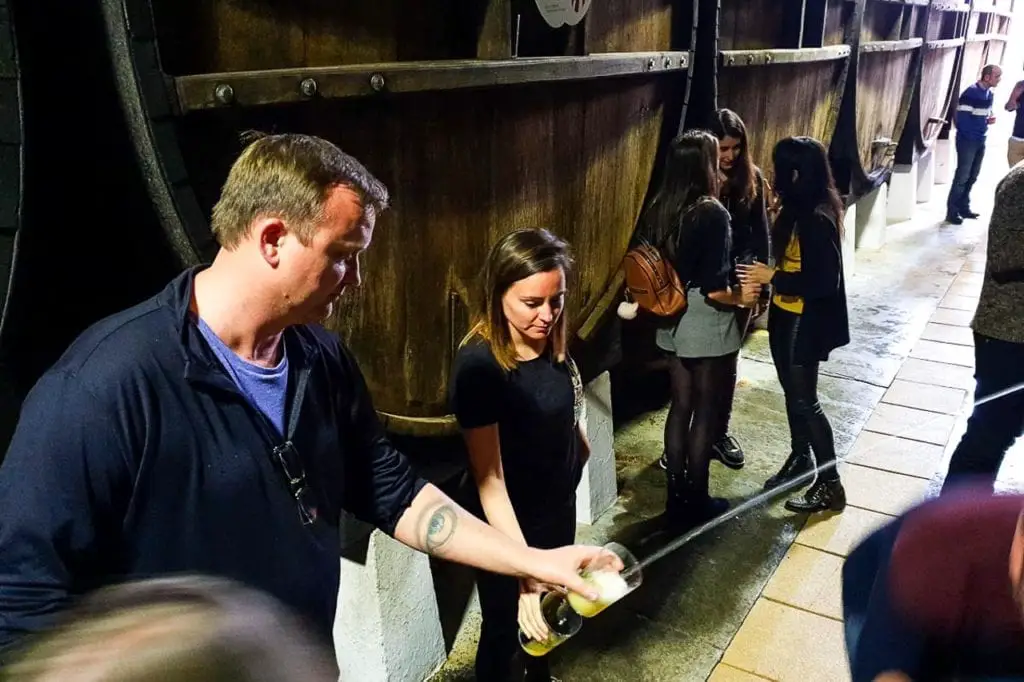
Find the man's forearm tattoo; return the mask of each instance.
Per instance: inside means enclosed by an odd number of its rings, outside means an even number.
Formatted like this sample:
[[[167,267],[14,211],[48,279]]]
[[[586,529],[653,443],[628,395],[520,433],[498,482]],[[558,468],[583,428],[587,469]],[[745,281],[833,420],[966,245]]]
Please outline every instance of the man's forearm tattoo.
[[[454,535],[457,524],[457,515],[451,506],[445,504],[433,509],[426,521],[424,531],[424,547],[427,552],[433,554],[441,554],[443,549],[449,542]]]

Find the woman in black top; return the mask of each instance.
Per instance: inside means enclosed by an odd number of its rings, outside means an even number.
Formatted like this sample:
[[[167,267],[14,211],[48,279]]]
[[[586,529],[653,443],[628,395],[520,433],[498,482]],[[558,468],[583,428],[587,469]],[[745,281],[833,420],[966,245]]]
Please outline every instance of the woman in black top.
[[[552,548],[575,542],[575,492],[590,449],[581,418],[583,391],[578,371],[567,352],[566,279],[571,262],[567,244],[548,231],[528,229],[509,233],[494,246],[485,265],[475,321],[454,359],[450,399],[468,449],[470,465],[486,520],[497,529],[531,547]],[[482,614],[482,626],[476,662],[477,680],[550,680],[546,659],[521,656],[517,624],[528,634],[542,640],[546,635],[537,594],[520,589],[515,579],[479,571],[478,590]]]
[[[728,109],[718,109],[713,117],[710,130],[719,140],[720,199],[729,212],[733,237],[731,255],[733,263],[769,262],[770,254],[769,225],[763,179],[760,169],[753,163],[745,123],[736,113]],[[744,453],[736,441],[728,432],[734,394],[730,394],[719,437],[713,449],[714,455],[727,466],[738,470],[744,465]],[[765,310],[769,293],[766,287],[757,306],[740,310],[740,327],[746,332],[752,319]],[[730,387],[735,388],[736,372],[734,368]]]
[[[768,262],[770,254],[769,226],[763,179],[760,170],[753,164],[745,124],[736,113],[728,109],[718,109],[712,117],[709,131],[717,137],[719,145],[718,169],[719,199],[729,212],[732,240],[730,256],[733,263]],[[729,430],[738,366],[732,365],[731,380],[723,378],[730,388],[728,397],[724,398],[726,405],[711,454],[726,466],[737,470],[743,467],[745,462],[744,452]],[[745,335],[751,320],[766,309],[769,287],[764,287],[761,301],[753,308],[738,308],[738,319],[741,335]],[[667,456],[663,455],[660,461],[661,468],[667,468]],[[739,287],[739,282],[733,276],[732,285]]]
[[[687,292],[687,308],[678,319],[657,330],[656,344],[671,356],[668,362],[672,395],[665,428],[665,449],[668,473],[667,524],[678,531],[691,527],[727,510],[727,500],[708,496],[708,464],[733,390],[728,384],[735,375],[736,359],[742,339],[736,307],[754,304],[758,288],[732,286],[731,234],[728,212],[718,200],[718,142],[708,131],[687,131],[673,141],[666,164],[664,182],[645,212],[644,227],[648,240],[663,250],[674,266]]]
[[[835,448],[832,428],[816,397],[819,362],[827,360],[831,351],[850,342],[842,254],[843,208],[822,143],[808,137],[790,137],[778,142],[773,153],[777,189],[782,206],[773,231],[775,269],[761,262],[739,266],[741,281],[775,286],[768,325],[772,355],[785,395],[793,449],[780,471],[766,482],[766,487],[776,487],[813,470],[817,463],[817,480],[801,499],[787,501],[786,507],[792,511],[839,511],[845,507],[845,495],[835,464]]]

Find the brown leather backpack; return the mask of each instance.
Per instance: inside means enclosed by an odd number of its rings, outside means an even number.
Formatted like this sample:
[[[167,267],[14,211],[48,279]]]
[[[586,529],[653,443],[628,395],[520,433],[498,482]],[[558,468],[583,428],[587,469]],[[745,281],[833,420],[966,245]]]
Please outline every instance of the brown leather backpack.
[[[655,246],[645,242],[627,252],[623,264],[627,299],[632,300],[642,309],[654,315],[669,317],[681,314],[687,307],[686,293],[673,266]]]
[[[682,314],[687,309],[687,298],[686,289],[670,261],[662,250],[645,239],[639,245],[629,250],[624,258],[623,265],[625,284],[625,292],[627,299],[636,303],[640,309],[657,316],[670,317]],[[716,200],[709,197],[703,197],[688,208],[680,218],[680,223],[699,206]]]

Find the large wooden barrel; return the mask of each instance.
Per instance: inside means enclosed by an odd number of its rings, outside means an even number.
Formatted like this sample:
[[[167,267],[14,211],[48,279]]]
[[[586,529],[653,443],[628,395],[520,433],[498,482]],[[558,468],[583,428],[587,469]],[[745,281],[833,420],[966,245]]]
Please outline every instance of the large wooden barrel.
[[[21,74],[13,16],[10,5],[5,0],[0,0],[0,87],[0,348],[2,348],[9,326],[9,300],[11,292],[11,282],[15,273],[21,227],[23,172],[23,113],[21,93]],[[3,459],[6,443],[13,431],[17,409],[17,401],[12,378],[5,367],[7,360],[0,353],[0,463]]]
[[[747,124],[752,154],[757,164],[767,173],[771,174],[771,151],[778,140],[790,135],[811,135],[829,145],[835,131],[844,92],[851,51],[845,41],[846,25],[850,18],[842,0],[722,0],[701,5],[701,31],[710,31],[717,24],[713,50],[718,56],[715,69],[698,68],[699,77],[715,79],[713,86],[703,86],[714,91],[714,97],[688,119],[695,126],[709,115],[712,107],[725,107],[735,110]],[[709,21],[705,8],[717,8],[719,13],[716,22]],[[702,51],[696,58],[699,64],[704,55]]]
[[[886,0],[858,0],[853,19],[849,22],[847,39],[853,51],[842,115],[831,150],[839,187],[854,196],[859,196],[885,181],[892,169],[896,148],[908,120],[916,84],[920,76],[922,48],[927,25],[926,20],[928,0],[908,0],[901,2]]]
[[[979,0],[974,10],[983,13],[984,31],[988,38],[988,52],[986,56],[986,62],[1002,65],[1007,47],[1015,13],[1018,9],[1016,0],[993,0],[983,3]]]
[[[966,40],[965,58],[960,80],[961,90],[980,78],[981,68],[987,63],[1001,64],[1008,40],[1015,0],[973,0]]]
[[[926,17],[925,43],[923,49],[921,71],[910,108],[909,119],[896,156],[896,163],[909,164],[918,155],[928,150],[948,126],[950,107],[958,94],[956,87],[962,61],[970,8],[968,0],[931,0]]]
[[[987,34],[988,14],[973,7],[968,17],[968,24],[965,37],[965,44],[961,69],[958,75],[956,90],[957,95],[979,78],[981,70],[987,62],[989,49],[989,35]],[[985,2],[976,2],[975,5],[989,5]],[[951,104],[951,111],[955,111],[956,103]]]
[[[55,0],[0,0],[0,285],[3,306],[0,339],[0,460],[18,413],[20,400],[84,327],[155,292],[181,265],[172,265],[159,223],[155,220],[124,125],[113,82],[98,3]]]
[[[266,0],[101,0],[121,95],[150,194],[183,264],[208,260],[215,250],[206,220],[245,129],[304,132],[327,137],[360,159],[393,190],[393,207],[378,223],[373,246],[365,256],[365,286],[350,294],[329,324],[349,342],[365,373],[377,407],[394,432],[421,435],[447,433],[455,426],[445,402],[450,360],[467,327],[478,271],[489,248],[501,235],[521,226],[546,226],[571,241],[579,265],[568,307],[574,329],[585,326],[613,302],[614,276],[635,227],[661,142],[677,130],[688,79],[692,5],[668,0],[625,0],[593,3],[581,22],[552,27],[532,0],[412,3],[390,0],[367,3],[283,3]]]
[[[13,18],[10,5],[4,0],[0,0],[0,307],[0,341],[4,334],[8,297],[16,259],[18,240],[21,224],[21,205],[23,174],[23,114],[21,96],[21,76]]]

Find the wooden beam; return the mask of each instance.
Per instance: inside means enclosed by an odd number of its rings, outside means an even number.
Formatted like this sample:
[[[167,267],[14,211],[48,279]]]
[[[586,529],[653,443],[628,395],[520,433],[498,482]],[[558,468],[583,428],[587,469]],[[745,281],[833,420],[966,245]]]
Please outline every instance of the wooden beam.
[[[792,49],[742,50],[721,51],[720,56],[722,67],[764,66],[762,65],[833,61],[849,57],[852,49],[847,45],[837,45],[815,48]]]
[[[972,10],[969,5],[960,4],[957,0],[937,0],[931,5],[931,9],[936,11],[968,13]]]
[[[862,43],[859,50],[863,53],[895,52],[912,50],[919,47],[925,43],[922,38],[911,38],[911,39],[892,41],[877,41]]]
[[[985,33],[983,34],[977,34],[968,36],[966,40],[969,43],[984,42],[996,40],[1006,42],[1008,41],[1008,35],[997,33]]]
[[[685,72],[690,64],[687,51],[609,53],[570,57],[545,57],[498,60],[457,60],[371,64],[216,73],[183,76],[171,79],[178,98],[178,113],[234,106],[256,106],[324,99],[356,98],[385,94],[502,86],[544,82],[569,81]]]
[[[965,42],[965,38],[957,38],[937,40],[929,41],[925,43],[925,48],[928,50],[932,50],[943,49],[962,46]]]

